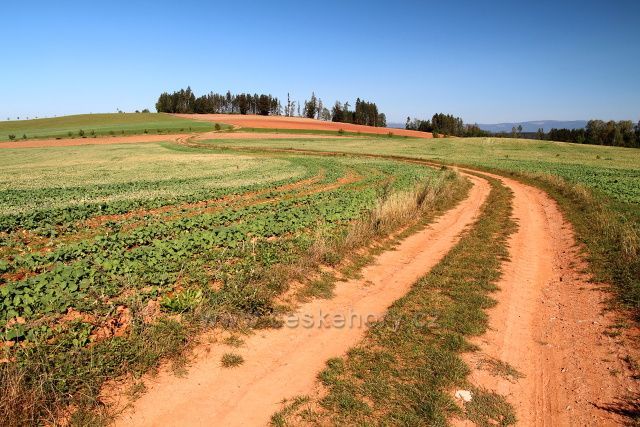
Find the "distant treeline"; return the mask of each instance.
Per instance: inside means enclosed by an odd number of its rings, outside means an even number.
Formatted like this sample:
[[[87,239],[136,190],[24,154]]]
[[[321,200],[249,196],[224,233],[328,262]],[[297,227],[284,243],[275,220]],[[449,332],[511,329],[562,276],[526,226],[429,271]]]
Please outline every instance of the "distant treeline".
[[[365,101],[358,98],[355,104],[355,110],[350,110],[350,104],[337,102],[331,111],[323,105],[322,101],[313,92],[310,100],[306,100],[302,103],[292,101],[287,93],[287,103],[283,107],[277,97],[263,94],[233,94],[229,91],[225,94],[212,93],[198,97],[197,98],[189,87],[172,93],[165,92],[160,95],[156,105],[156,111],[168,113],[225,114],[248,114],[297,116],[329,121],[359,124],[370,126],[386,127],[386,116],[378,111],[378,106],[374,103]]]
[[[233,94],[230,92],[223,94],[210,93],[196,98],[189,86],[186,90],[182,89],[171,94],[165,92],[160,95],[156,107],[157,112],[174,113],[181,113],[188,114],[192,113],[207,114],[245,114],[278,115],[281,110],[281,105],[277,98],[270,95],[260,94]]]
[[[386,117],[384,113],[379,113],[376,103],[367,102],[358,98],[355,104],[355,110],[350,110],[348,101],[343,104],[337,101],[336,102],[333,107],[331,120],[334,122],[339,122],[350,123],[369,126],[380,127],[386,127]]]
[[[547,133],[541,128],[536,132],[523,132],[522,126],[513,127],[511,132],[494,133],[480,129],[478,125],[465,125],[462,119],[449,114],[438,113],[433,115],[432,120],[424,120],[407,118],[406,129],[434,133],[434,136],[442,135],[447,136],[474,137],[490,136],[497,137],[523,138],[587,144],[640,148],[640,121],[636,124],[630,121],[615,121],[589,120],[585,129],[552,129]]]
[[[575,143],[640,148],[640,122],[634,125],[632,121],[627,120],[619,121],[611,121],[605,122],[601,120],[590,120],[584,129],[551,129],[545,138],[550,140]]]
[[[477,125],[465,125],[462,119],[449,114],[437,113],[432,116],[431,120],[423,120],[407,117],[405,128],[409,130],[414,130],[433,133],[436,137],[440,135],[447,136],[472,137],[483,136],[490,136],[491,133],[480,129]]]

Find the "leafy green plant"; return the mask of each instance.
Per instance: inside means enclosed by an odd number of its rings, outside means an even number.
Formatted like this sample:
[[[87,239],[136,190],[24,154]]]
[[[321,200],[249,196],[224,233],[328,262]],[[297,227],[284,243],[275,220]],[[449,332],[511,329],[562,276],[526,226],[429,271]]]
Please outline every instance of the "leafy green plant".
[[[161,302],[161,306],[166,309],[173,312],[180,313],[192,310],[199,305],[202,301],[203,294],[201,290],[188,289],[178,293],[171,297],[164,297]]]

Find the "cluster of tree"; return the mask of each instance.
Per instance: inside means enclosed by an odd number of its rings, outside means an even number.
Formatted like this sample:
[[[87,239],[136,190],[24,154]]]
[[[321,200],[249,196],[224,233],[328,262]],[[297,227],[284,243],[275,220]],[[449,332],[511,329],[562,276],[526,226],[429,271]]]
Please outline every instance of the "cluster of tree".
[[[542,139],[565,142],[626,147],[636,147],[640,148],[640,121],[634,126],[633,122],[628,120],[618,121],[611,121],[605,122],[601,120],[589,120],[585,129],[551,129]],[[541,130],[537,133],[542,137],[540,134]]]
[[[196,98],[189,86],[186,90],[182,89],[171,94],[165,92],[161,94],[156,105],[157,112],[176,113],[211,113],[242,114],[281,115],[282,108],[278,98],[263,94],[233,94],[229,91],[225,94],[210,93]]]
[[[488,136],[489,133],[480,129],[477,124],[471,125],[464,125],[463,121],[460,117],[456,117],[450,114],[437,113],[432,116],[431,120],[423,120],[407,117],[405,128],[409,130],[413,130],[425,132],[431,132],[435,135],[456,136]]]
[[[327,121],[340,122],[382,127],[386,126],[386,115],[379,112],[376,103],[367,102],[358,98],[355,104],[355,111],[350,110],[348,101],[343,104],[336,102],[332,111],[325,107],[321,99],[312,93],[311,98],[303,103],[291,100],[291,96],[287,93],[287,101],[283,108],[278,98],[269,95],[233,94],[229,91],[225,94],[210,93],[199,97],[195,96],[190,87],[171,93],[163,92],[155,105],[158,112],[175,113],[198,113],[243,114],[279,115],[304,117]]]
[[[376,104],[372,102],[368,102],[357,98],[355,105],[355,110],[351,111],[349,101],[342,104],[337,100],[331,111],[331,120],[334,122],[350,123],[369,126],[380,127],[386,127],[386,117],[384,113],[380,113]]]

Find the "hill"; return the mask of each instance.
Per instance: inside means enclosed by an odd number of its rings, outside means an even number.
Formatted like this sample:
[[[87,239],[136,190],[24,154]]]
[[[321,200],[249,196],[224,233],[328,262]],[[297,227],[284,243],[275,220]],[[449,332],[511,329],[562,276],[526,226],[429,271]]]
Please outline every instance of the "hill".
[[[521,125],[523,129],[523,132],[537,132],[539,128],[543,128],[544,132],[548,132],[550,129],[555,128],[577,129],[586,127],[587,120],[564,121],[550,120],[540,120],[538,121],[515,122],[509,123],[485,124],[477,124],[481,129],[492,132],[510,132],[512,128]]]

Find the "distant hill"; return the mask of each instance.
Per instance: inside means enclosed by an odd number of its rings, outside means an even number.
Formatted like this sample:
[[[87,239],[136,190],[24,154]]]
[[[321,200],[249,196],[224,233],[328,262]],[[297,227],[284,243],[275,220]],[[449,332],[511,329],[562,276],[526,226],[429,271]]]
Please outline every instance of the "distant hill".
[[[405,127],[405,123],[395,122],[388,122],[387,125],[387,127],[391,128],[404,129]]]
[[[587,120],[564,121],[548,120],[541,120],[539,121],[533,121],[509,123],[487,124],[477,124],[481,129],[492,132],[511,132],[513,127],[517,127],[522,124],[523,132],[536,132],[539,128],[543,128],[546,133],[551,129],[556,128],[577,129],[586,127]]]

